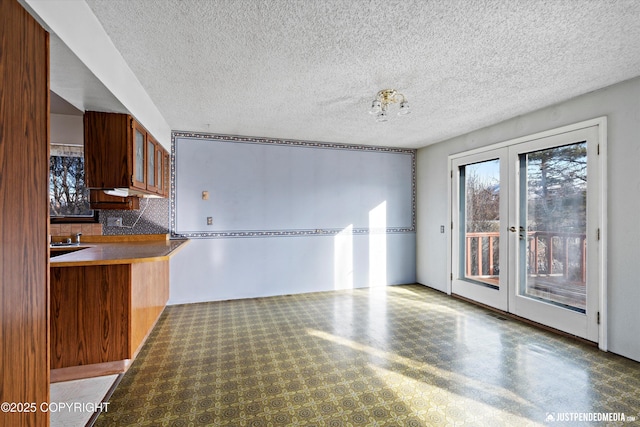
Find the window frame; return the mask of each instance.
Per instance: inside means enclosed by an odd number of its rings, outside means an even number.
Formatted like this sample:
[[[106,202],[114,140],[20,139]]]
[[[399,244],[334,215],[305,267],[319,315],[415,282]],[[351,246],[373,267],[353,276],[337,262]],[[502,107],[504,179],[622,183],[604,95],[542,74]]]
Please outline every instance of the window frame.
[[[68,215],[58,216],[52,216],[49,207],[49,220],[51,224],[60,223],[99,223],[99,211],[95,209],[90,209],[94,213],[90,216],[72,216]],[[60,157],[65,151],[71,151],[77,153],[81,152],[84,159],[84,147],[79,145],[51,143],[49,158],[56,156]],[[49,186],[51,186],[51,169],[49,169]],[[51,195],[49,192],[49,205],[51,202]],[[72,157],[81,157],[79,156],[69,156]]]

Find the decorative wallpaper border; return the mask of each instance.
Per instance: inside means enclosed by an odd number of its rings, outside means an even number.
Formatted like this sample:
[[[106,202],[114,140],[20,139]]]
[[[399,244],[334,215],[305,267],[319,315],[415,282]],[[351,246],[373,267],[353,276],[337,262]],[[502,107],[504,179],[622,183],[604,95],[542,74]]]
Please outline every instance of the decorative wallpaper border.
[[[253,230],[210,232],[191,232],[176,234],[172,232],[172,236],[184,238],[240,238],[263,237],[293,237],[316,236],[333,236],[346,232],[342,229],[311,229],[295,230]],[[366,228],[360,228],[356,229],[352,229],[349,234],[354,235],[383,234],[381,233],[372,231]],[[391,234],[412,232],[416,229],[408,228],[387,228],[384,234]]]
[[[176,197],[176,174],[175,165],[176,139],[181,137],[195,139],[243,143],[277,145],[323,149],[361,151],[404,154],[411,155],[412,205],[411,210],[412,222],[410,227],[391,227],[386,229],[386,234],[405,233],[415,232],[416,226],[416,156],[417,150],[404,148],[347,144],[297,140],[268,138],[193,132],[177,131],[172,131],[171,142],[171,165],[170,216],[170,231],[171,237],[182,238],[239,238],[271,237],[332,236],[337,235],[345,230],[339,229],[308,229],[248,230],[233,230],[213,232],[196,232],[176,233],[176,207],[175,203]],[[354,235],[361,235],[374,234],[380,232],[364,228],[354,228],[350,233]]]

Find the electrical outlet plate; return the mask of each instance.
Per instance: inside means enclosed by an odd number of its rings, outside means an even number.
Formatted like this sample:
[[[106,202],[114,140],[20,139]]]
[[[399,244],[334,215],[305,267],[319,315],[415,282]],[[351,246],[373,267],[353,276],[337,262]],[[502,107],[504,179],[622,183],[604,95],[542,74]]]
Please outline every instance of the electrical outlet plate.
[[[207,225],[213,225],[213,218],[211,217],[207,217]]]
[[[122,221],[122,217],[108,217],[107,220],[107,226],[110,227],[121,227],[123,226]]]

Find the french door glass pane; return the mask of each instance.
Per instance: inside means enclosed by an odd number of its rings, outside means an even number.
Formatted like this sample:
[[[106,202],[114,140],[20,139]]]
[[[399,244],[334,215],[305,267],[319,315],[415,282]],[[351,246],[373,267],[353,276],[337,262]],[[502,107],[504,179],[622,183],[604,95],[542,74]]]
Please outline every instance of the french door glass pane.
[[[520,226],[519,230],[520,282],[519,291],[521,295],[537,299],[584,313],[586,306],[586,212],[587,177],[587,142],[573,144],[531,152],[520,155]]]
[[[500,161],[496,159],[467,165],[460,167],[460,210],[460,217],[465,219],[459,223],[461,227],[460,234],[461,238],[460,247],[461,254],[460,276],[475,283],[498,289],[500,285],[499,280],[499,242],[500,220],[499,210],[500,204]]]

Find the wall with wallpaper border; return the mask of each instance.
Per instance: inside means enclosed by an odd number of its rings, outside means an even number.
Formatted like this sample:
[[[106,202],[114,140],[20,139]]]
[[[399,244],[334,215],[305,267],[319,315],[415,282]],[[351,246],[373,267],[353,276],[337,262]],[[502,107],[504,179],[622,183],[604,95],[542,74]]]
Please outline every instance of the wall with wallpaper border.
[[[172,237],[188,237],[193,241],[171,260],[171,287],[170,304],[186,303],[410,283],[415,282],[415,150],[291,140],[182,132],[172,134],[172,186],[170,204],[170,227]],[[383,223],[372,224],[372,218],[380,213]],[[202,191],[209,191],[209,199],[202,200]],[[210,226],[206,222],[207,215],[215,219]]]

